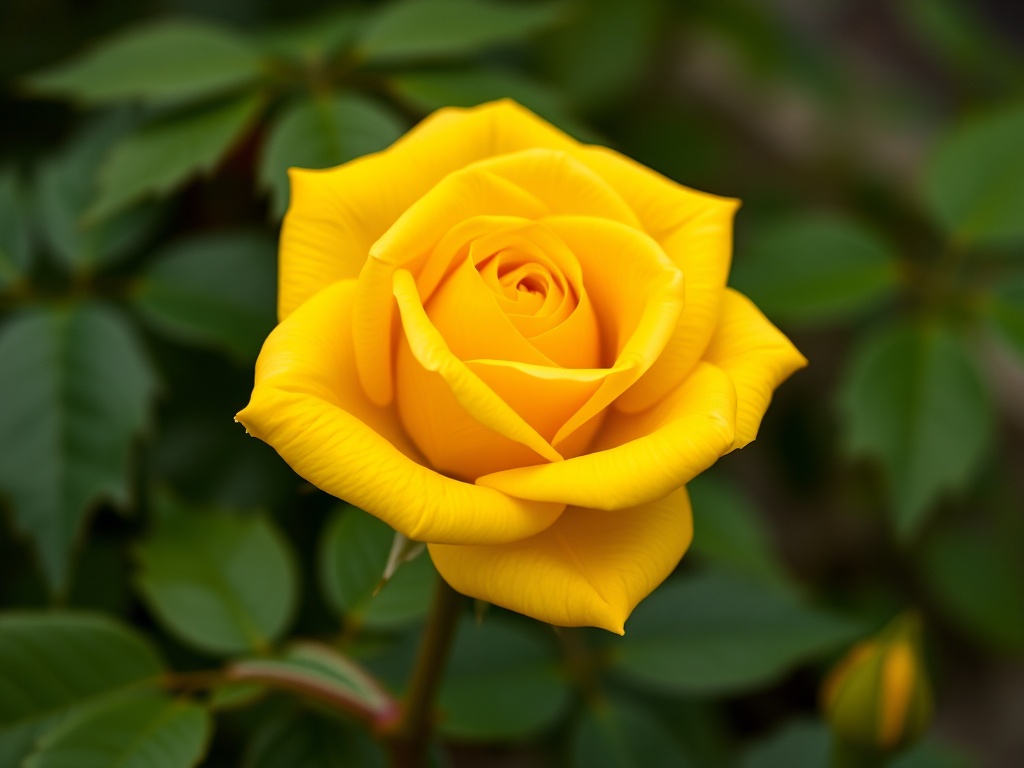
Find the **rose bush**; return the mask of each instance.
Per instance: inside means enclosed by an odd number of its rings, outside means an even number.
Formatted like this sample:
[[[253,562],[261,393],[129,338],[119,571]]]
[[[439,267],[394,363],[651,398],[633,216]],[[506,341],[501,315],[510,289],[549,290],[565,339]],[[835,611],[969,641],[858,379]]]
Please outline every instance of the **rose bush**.
[[[412,539],[426,542],[438,571],[456,590],[555,624],[600,626],[620,634],[630,611],[672,571],[690,542],[693,528],[684,484],[722,455],[753,440],[774,388],[807,361],[744,296],[726,287],[735,201],[687,189],[608,149],[578,143],[511,101],[467,109],[441,109],[388,149],[330,170],[292,170],[292,201],[283,227],[280,251],[279,323],[259,355],[253,399],[236,418],[313,484],[372,513]]]

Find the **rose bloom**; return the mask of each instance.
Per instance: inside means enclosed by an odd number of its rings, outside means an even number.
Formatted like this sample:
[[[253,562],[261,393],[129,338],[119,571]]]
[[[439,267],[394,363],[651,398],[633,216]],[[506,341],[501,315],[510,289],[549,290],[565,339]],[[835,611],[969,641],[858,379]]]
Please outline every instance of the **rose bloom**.
[[[735,201],[685,188],[607,148],[580,144],[512,101],[501,101],[469,109],[446,108],[434,113],[388,149],[329,170],[292,170],[291,203],[283,225],[280,249],[279,323],[259,354],[251,403],[236,416],[249,433],[269,443],[299,475],[320,488],[379,517],[410,539],[426,542],[438,572],[455,590],[557,625],[602,627],[621,634],[632,608],[670,574],[691,542],[692,518],[684,484],[726,453],[753,440],[774,388],[807,361],[746,297],[726,287]]]

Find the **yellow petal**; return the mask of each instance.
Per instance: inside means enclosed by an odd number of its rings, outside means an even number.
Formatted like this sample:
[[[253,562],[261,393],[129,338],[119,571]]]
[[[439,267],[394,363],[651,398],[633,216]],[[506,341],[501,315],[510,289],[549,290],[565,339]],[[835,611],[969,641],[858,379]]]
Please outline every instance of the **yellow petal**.
[[[481,473],[480,466],[515,466],[543,461],[559,461],[562,457],[546,440],[449,350],[440,333],[434,328],[421,305],[414,280],[406,270],[398,270],[394,278],[394,294],[399,306],[404,334],[399,344],[398,403],[404,426],[434,467],[461,477],[472,478]],[[516,444],[530,450],[525,453]]]
[[[392,295],[393,277],[397,269],[411,269],[416,273],[446,233],[464,220],[474,217],[493,215],[533,218],[548,210],[537,198],[505,179],[470,167],[449,175],[403,213],[399,220],[371,247],[370,256],[359,275],[353,322],[354,326],[357,369],[365,390],[374,402],[384,405],[393,398],[393,353],[391,343],[394,317]]]
[[[594,395],[559,431],[554,440],[559,443],[604,409],[634,383],[656,360],[673,332],[683,308],[683,276],[650,237],[628,226],[608,220],[581,216],[555,216],[544,219],[542,223],[553,230],[568,246],[580,262],[586,291],[600,323],[605,359],[614,361],[610,372]]]
[[[649,594],[670,574],[692,541],[692,520],[689,500],[685,488],[680,488],[666,498],[627,510],[614,512],[568,507],[557,522],[540,534],[517,542],[495,546],[457,546],[429,544],[430,554],[441,576],[457,591],[559,626],[596,626],[623,635],[625,621],[638,603]]]
[[[682,272],[686,281],[686,308],[679,318],[677,327],[658,359],[644,376],[616,401],[616,408],[632,412],[648,408],[680,383],[700,357],[712,334],[730,266],[732,243],[732,220],[740,202],[687,188],[611,150],[600,147],[583,147],[576,155],[606,180],[634,210],[642,227],[661,247]]]
[[[504,100],[469,109],[448,108],[435,112],[385,151],[359,158],[336,168],[318,171],[291,169],[291,203],[282,229],[279,304],[279,315],[282,320],[315,293],[338,280],[357,276],[374,242],[416,201],[448,174],[484,158],[539,147],[566,150],[578,146],[573,140],[512,101]]]
[[[477,484],[497,489],[520,498],[558,502],[596,509],[625,509],[663,497],[706,469],[732,448],[736,415],[736,393],[731,379],[720,368],[701,362],[678,389],[649,410],[638,414],[625,414],[611,409],[589,453],[557,463],[505,470],[478,478]]]
[[[380,408],[369,401],[355,377],[351,330],[354,281],[342,281],[319,292],[281,323],[268,338],[258,360],[255,387],[249,405],[236,416],[249,433],[269,443],[298,474],[321,489],[371,512],[410,538],[449,543],[496,543],[512,541],[538,533],[557,519],[563,505],[537,503],[511,498],[501,493],[448,478],[421,464],[417,450],[408,441],[393,408]]]
[[[532,365],[505,360],[476,359],[466,361],[467,367],[540,434],[550,442],[564,424],[588,402],[611,372],[607,369],[566,368]],[[575,442],[560,442],[556,449],[564,457],[577,455],[587,448],[596,430],[599,420],[593,419],[577,432],[581,435]]]
[[[754,439],[775,389],[793,373],[806,365],[808,361],[794,346],[760,311],[750,300],[735,290],[727,289],[715,333],[704,355],[705,359],[723,369],[734,382],[737,396],[737,413],[735,447],[740,448]]]

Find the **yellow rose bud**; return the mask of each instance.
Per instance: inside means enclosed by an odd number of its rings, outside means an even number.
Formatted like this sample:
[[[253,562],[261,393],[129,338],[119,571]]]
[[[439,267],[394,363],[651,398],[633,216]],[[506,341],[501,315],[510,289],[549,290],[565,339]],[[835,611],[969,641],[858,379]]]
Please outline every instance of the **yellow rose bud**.
[[[823,706],[828,720],[839,741],[860,748],[883,752],[890,752],[912,743],[927,729],[931,718],[932,694],[920,653],[920,625],[917,617],[908,615],[897,618],[877,636],[856,646],[836,666],[825,681],[822,692]]]
[[[673,570],[689,544],[693,528],[684,484],[726,453],[753,440],[775,388],[807,361],[746,297],[726,287],[731,254],[732,219],[739,202],[685,188],[607,148],[580,144],[513,102],[501,101],[470,109],[441,109],[385,151],[324,171],[291,170],[291,198],[280,245],[279,323],[260,354],[251,402],[237,417],[251,434],[271,444],[298,474],[320,488],[381,518],[410,540],[426,542],[439,573],[455,590],[558,625],[603,627],[620,634],[631,610]]]

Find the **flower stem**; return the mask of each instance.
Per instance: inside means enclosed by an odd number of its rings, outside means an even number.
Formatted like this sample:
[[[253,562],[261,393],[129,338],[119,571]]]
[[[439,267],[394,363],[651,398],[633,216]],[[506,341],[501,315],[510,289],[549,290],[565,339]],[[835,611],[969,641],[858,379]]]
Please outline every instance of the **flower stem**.
[[[425,767],[433,728],[433,704],[441,681],[463,603],[463,596],[451,588],[443,579],[439,579],[412,676],[402,716],[396,727],[388,736],[392,755],[394,768],[421,768]]]

